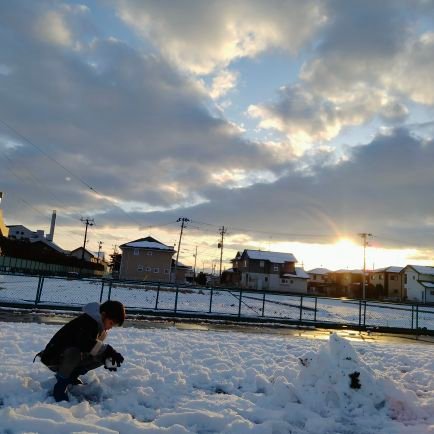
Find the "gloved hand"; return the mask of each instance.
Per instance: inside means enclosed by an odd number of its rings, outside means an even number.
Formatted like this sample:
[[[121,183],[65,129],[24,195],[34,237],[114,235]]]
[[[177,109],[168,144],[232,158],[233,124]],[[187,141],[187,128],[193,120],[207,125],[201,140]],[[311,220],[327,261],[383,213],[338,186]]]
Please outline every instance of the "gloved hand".
[[[118,369],[115,367],[120,367],[123,362],[124,362],[124,358],[120,353],[116,351],[109,345],[107,345],[107,347],[104,352],[103,355],[104,360],[110,359],[108,360],[112,363],[105,363],[104,368],[109,370],[111,371],[115,371]]]

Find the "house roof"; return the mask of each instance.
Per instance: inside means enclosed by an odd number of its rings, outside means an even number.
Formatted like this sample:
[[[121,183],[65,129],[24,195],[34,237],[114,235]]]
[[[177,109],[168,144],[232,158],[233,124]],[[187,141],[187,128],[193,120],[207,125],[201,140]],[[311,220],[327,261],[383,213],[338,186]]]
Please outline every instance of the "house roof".
[[[303,268],[299,267],[295,267],[295,273],[287,273],[283,274],[283,277],[292,277],[304,279],[308,279],[310,278],[309,274],[307,274]]]
[[[391,266],[383,268],[375,269],[371,272],[378,273],[385,272],[396,273],[400,273],[403,269],[405,267],[392,266]]]
[[[418,273],[421,274],[430,275],[434,275],[434,267],[426,266],[411,265],[407,265],[405,268],[411,267],[412,268]]]
[[[79,247],[70,251],[70,255],[71,255],[75,252],[78,252],[83,250],[84,249],[84,251],[90,255],[90,256],[95,257],[94,253],[92,253],[92,252],[88,250],[83,248],[82,246]]]
[[[119,246],[121,249],[128,248],[139,248],[156,250],[160,250],[175,251],[173,248],[162,243],[150,236],[143,238],[123,244]]]
[[[317,268],[307,271],[307,273],[312,274],[324,275],[330,273],[331,271],[331,270],[324,268]]]
[[[273,263],[296,262],[297,261],[294,255],[290,253],[276,252],[256,250],[247,250],[247,248],[244,252],[250,259],[259,260],[265,260],[269,261]]]
[[[428,282],[420,281],[421,284],[426,288],[434,288],[434,282]]]
[[[340,269],[335,271],[334,272],[334,273],[343,274],[347,273],[352,274],[363,274],[363,270],[353,269],[354,270],[344,269]]]
[[[30,239],[30,242],[33,244],[38,243],[42,243],[51,248],[54,250],[58,251],[60,253],[65,253],[65,251],[59,246],[53,242],[46,240],[48,239],[42,238],[38,238],[40,239]]]

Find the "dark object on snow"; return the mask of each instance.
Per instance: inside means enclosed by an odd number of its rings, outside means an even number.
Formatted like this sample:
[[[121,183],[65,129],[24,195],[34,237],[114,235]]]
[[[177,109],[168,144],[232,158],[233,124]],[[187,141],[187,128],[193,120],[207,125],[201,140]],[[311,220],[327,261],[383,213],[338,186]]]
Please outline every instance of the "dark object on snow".
[[[350,380],[351,378],[350,388],[356,389],[360,389],[361,388],[361,384],[359,380],[360,372],[359,372],[356,371],[350,374],[349,373]]]

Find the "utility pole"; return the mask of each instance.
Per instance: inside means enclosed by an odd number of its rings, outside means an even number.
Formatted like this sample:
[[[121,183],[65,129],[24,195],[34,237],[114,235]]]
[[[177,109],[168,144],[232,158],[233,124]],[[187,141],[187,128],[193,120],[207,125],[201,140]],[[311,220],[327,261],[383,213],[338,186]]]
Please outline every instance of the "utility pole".
[[[88,226],[92,226],[96,223],[94,223],[94,219],[86,218],[81,218],[80,221],[84,223],[86,228],[85,229],[84,241],[83,246],[82,257],[81,259],[83,262],[84,258],[84,254],[86,246]]]
[[[195,282],[196,274],[196,269],[197,253],[197,245],[195,248],[195,254],[193,255],[194,257],[194,268],[193,270],[194,280]]]
[[[177,219],[177,222],[181,222],[181,226],[180,235],[179,239],[177,252],[174,269],[174,276],[173,283],[176,283],[176,276],[178,261],[180,251],[181,247],[181,242],[184,228],[186,223],[190,221],[189,219],[184,217],[181,217]]]
[[[220,232],[221,238],[220,242],[218,244],[218,248],[220,248],[220,258],[219,277],[220,283],[222,283],[222,260],[223,252],[224,240],[224,236],[226,233],[225,227],[223,225],[221,229],[220,227]]]
[[[358,235],[362,238],[363,248],[363,271],[362,292],[362,297],[364,301],[366,298],[366,248],[369,244],[368,242],[368,238],[373,236],[372,234],[368,233],[359,233]]]
[[[98,246],[98,264],[100,261],[100,254],[103,242],[101,241],[99,241]]]

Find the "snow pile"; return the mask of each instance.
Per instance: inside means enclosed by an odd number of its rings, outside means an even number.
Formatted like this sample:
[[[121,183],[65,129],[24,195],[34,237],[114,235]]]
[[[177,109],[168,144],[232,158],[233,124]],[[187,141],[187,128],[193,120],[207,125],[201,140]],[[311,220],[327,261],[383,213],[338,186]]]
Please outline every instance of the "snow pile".
[[[70,402],[56,404],[50,395],[54,382],[53,374],[40,363],[31,364],[34,354],[40,350],[59,327],[38,324],[0,323],[0,433],[16,434],[27,433],[71,433],[234,434],[405,434],[418,434],[434,432],[434,388],[432,346],[417,344],[369,344],[358,342],[352,344],[333,334],[325,344],[315,340],[275,335],[160,329],[115,329],[110,332],[109,342],[125,356],[125,362],[115,374],[101,368],[88,373],[83,378],[88,385],[71,387]]]
[[[414,392],[410,391],[405,392],[390,379],[386,378],[366,365],[357,354],[349,341],[339,337],[336,333],[330,336],[329,342],[320,347],[318,352],[308,352],[299,359],[302,367],[295,383],[296,393],[302,403],[314,411],[325,417],[337,411],[346,417],[362,416],[376,419],[383,409],[392,419],[403,420],[410,420],[426,416],[425,412],[417,408],[413,403],[418,400]]]

